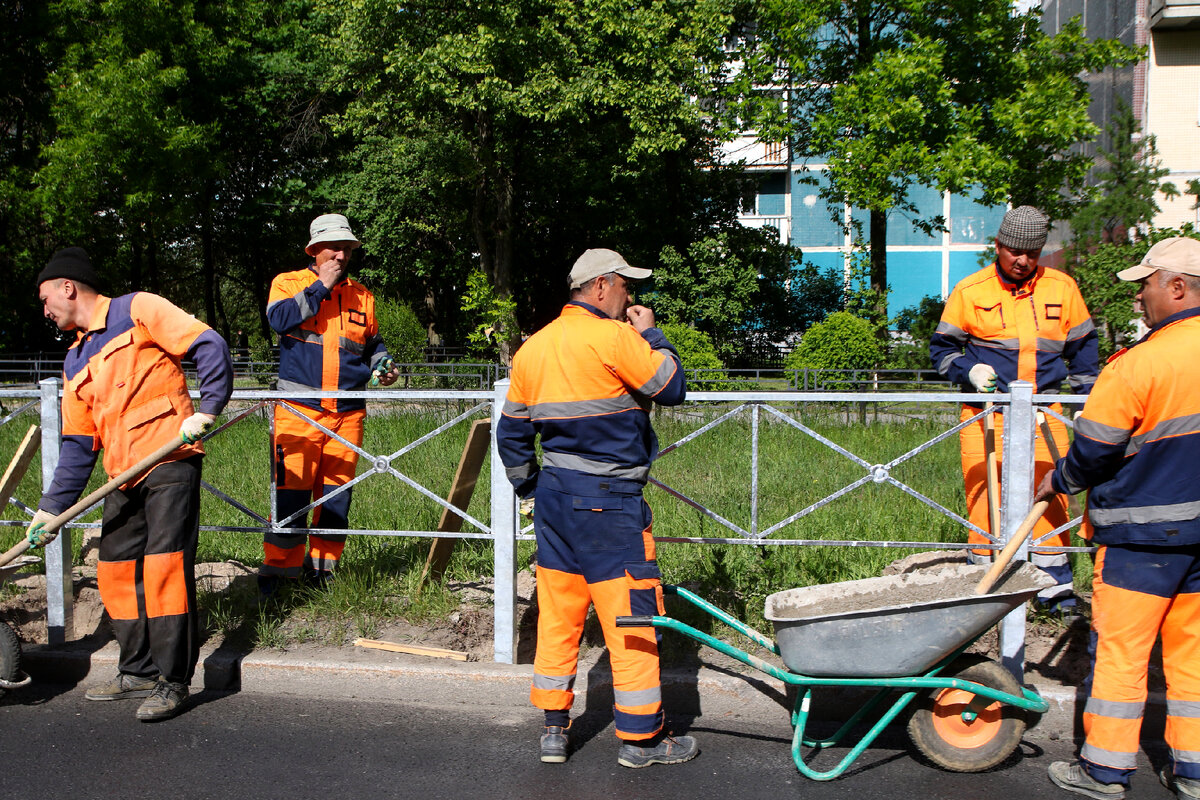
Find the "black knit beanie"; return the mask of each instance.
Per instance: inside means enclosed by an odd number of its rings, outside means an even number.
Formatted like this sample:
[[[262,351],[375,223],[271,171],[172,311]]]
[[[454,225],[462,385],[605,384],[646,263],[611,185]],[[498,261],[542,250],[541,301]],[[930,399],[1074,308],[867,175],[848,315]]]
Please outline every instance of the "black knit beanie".
[[[45,281],[57,279],[69,279],[77,283],[83,283],[98,291],[101,287],[101,281],[92,264],[88,255],[82,247],[67,247],[54,253],[47,264],[39,274],[36,281],[39,287]]]

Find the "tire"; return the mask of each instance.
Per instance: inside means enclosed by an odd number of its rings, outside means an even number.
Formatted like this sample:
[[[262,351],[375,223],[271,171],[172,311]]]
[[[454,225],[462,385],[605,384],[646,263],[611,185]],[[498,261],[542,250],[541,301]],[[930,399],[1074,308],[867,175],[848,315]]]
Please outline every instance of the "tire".
[[[917,705],[909,720],[908,731],[911,741],[919,753],[939,767],[952,772],[979,772],[993,768],[1007,759],[1018,746],[1026,726],[1024,711],[1014,706],[995,701],[980,711],[977,717],[970,722],[963,721],[961,711],[977,696],[961,689],[934,689],[916,701]],[[954,662],[940,676],[964,679],[1020,697],[1022,690],[1014,677],[997,662],[978,656],[966,656]]]
[[[21,650],[20,642],[16,634],[11,627],[4,622],[0,622],[0,679],[7,681],[15,681],[21,674],[20,670]],[[0,688],[0,698],[5,694],[5,689]]]

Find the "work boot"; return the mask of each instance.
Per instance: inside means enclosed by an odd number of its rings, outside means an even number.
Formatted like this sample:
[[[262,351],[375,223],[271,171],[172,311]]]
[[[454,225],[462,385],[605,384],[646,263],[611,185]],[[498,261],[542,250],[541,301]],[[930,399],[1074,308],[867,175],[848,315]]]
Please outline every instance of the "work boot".
[[[176,716],[184,710],[189,693],[187,685],[168,681],[160,678],[149,697],[141,704],[136,713],[137,719],[147,722],[165,720]]]
[[[563,763],[567,761],[569,750],[569,738],[568,733],[570,726],[565,727],[547,724],[540,738],[540,760],[544,763]]]
[[[91,687],[86,692],[85,696],[88,701],[107,701],[149,697],[156,686],[156,678],[146,678],[119,672],[115,678],[106,683]]]
[[[1057,761],[1049,765],[1048,772],[1051,781],[1063,789],[1100,800],[1122,800],[1125,796],[1125,788],[1122,784],[1112,783],[1102,783],[1093,778],[1082,766],[1079,762]]]
[[[1161,784],[1180,798],[1191,798],[1200,800],[1200,780],[1183,777],[1175,775],[1171,764],[1166,764],[1158,771]]]
[[[655,764],[679,764],[690,760],[700,753],[695,738],[688,736],[672,736],[668,734],[660,738],[636,742],[625,742],[621,745],[618,756],[618,763],[624,767],[639,768]]]

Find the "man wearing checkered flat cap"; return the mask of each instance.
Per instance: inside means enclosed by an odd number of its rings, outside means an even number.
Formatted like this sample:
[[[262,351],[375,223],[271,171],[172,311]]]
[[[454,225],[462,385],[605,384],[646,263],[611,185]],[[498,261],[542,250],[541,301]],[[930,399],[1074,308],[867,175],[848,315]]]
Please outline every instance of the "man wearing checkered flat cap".
[[[1074,280],[1063,272],[1038,264],[1050,222],[1039,209],[1025,205],[1007,211],[995,239],[996,261],[959,282],[950,295],[930,345],[932,363],[941,375],[971,393],[1007,392],[1010,382],[1021,380],[1033,383],[1037,394],[1056,394],[1065,380],[1074,394],[1088,394],[1099,372],[1098,339],[1092,319]],[[961,457],[969,520],[998,543],[1000,532],[990,530],[984,422],[979,419],[960,432]],[[1037,600],[1051,610],[1068,610],[1077,604],[1072,591],[1072,573],[1065,553],[1050,553],[1034,548],[1031,561],[1057,580],[1057,585],[1041,591]],[[1033,541],[1066,524],[1069,518],[1065,498],[1057,496],[1033,530]],[[1039,428],[1035,448],[1035,481],[1055,467],[1050,447]],[[1066,425],[1051,414],[1046,415],[1057,453],[1065,453],[1069,443]],[[1003,415],[996,413],[995,422],[997,462],[1002,454]],[[1042,546],[1065,546],[1070,542],[1068,532],[1040,541]],[[982,411],[980,403],[963,403],[961,419],[966,420]],[[972,560],[989,560],[990,550],[971,550]],[[982,544],[988,540],[973,529],[967,541]],[[1050,407],[1061,414],[1060,404]]]

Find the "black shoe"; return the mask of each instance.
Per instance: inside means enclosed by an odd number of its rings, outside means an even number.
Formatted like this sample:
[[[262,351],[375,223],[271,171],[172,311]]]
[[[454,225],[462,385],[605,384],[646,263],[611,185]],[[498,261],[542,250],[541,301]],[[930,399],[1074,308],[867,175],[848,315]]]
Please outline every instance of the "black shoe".
[[[1086,771],[1078,761],[1058,761],[1049,764],[1048,773],[1051,781],[1063,789],[1100,800],[1122,800],[1125,796],[1125,787],[1119,783],[1108,784],[1097,781]]]
[[[540,760],[544,763],[563,763],[567,761],[569,750],[569,738],[568,733],[570,725],[566,727],[549,725],[545,727],[544,732],[540,738]]]
[[[673,736],[665,735],[655,745],[651,745],[653,739],[642,742],[624,742],[620,748],[617,761],[620,765],[632,768],[639,768],[655,764],[676,764],[688,761],[695,757],[700,752],[695,738],[688,736]]]
[[[189,694],[189,688],[184,684],[167,681],[160,678],[149,697],[139,707],[136,714],[137,719],[144,721],[159,721],[173,718],[184,710]]]
[[[1182,777],[1174,775],[1172,764],[1166,764],[1159,771],[1159,778],[1162,785],[1172,792],[1179,798],[1184,798],[1188,800],[1200,800],[1200,780]]]
[[[116,677],[107,683],[91,687],[86,691],[85,698],[91,701],[108,701],[126,699],[145,698],[151,695],[157,684],[157,679],[140,677],[124,673],[119,673]]]

